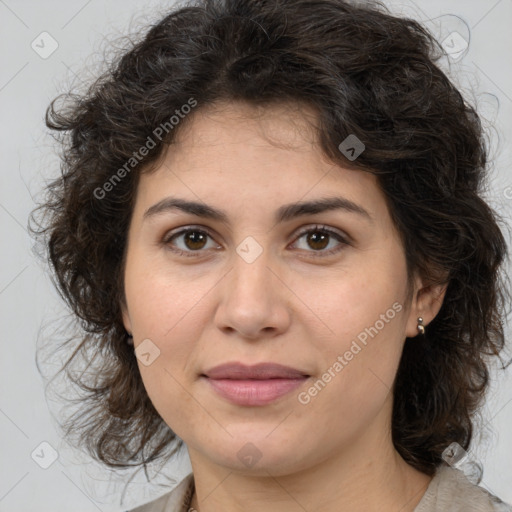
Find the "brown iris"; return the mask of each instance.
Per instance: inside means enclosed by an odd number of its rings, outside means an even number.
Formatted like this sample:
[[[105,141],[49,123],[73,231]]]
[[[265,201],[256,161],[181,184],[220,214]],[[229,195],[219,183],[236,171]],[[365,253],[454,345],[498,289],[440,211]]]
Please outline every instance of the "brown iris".
[[[329,235],[318,231],[313,231],[315,232],[310,232],[307,236],[307,241],[310,246],[315,249],[324,249],[328,245]],[[319,246],[314,244],[321,244]]]
[[[184,239],[185,243],[189,249],[194,250],[202,249],[206,243],[207,235],[204,233],[197,231],[191,231],[184,234]]]

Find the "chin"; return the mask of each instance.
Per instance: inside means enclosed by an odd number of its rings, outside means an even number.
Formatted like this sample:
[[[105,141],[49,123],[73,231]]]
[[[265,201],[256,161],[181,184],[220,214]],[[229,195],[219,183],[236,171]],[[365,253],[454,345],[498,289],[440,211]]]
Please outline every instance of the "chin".
[[[302,460],[299,450],[304,448],[304,443],[299,441],[295,442],[277,434],[277,430],[272,434],[268,435],[276,427],[256,431],[253,424],[250,429],[246,429],[242,432],[236,432],[232,429],[226,428],[234,436],[216,443],[217,451],[211,452],[211,444],[201,451],[209,457],[213,462],[238,473],[249,474],[257,476],[281,476],[289,474],[301,469],[300,461]]]

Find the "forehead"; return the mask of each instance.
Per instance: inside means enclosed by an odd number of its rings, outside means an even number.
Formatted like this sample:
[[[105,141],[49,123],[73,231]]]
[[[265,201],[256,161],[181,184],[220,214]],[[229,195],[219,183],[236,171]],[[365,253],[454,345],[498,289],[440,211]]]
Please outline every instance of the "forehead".
[[[303,150],[306,145],[316,145],[316,135],[315,130],[318,118],[314,109],[305,103],[293,102],[272,103],[267,105],[253,105],[246,102],[236,101],[222,101],[195,110],[178,134],[175,142],[182,148],[208,144],[214,145],[216,141],[222,139],[224,144],[231,141],[224,140],[226,135],[235,143],[267,142],[267,144],[290,149]]]
[[[170,195],[215,205],[225,210],[238,205],[249,209],[272,204],[282,204],[341,195],[348,200],[367,203],[365,209],[378,215],[379,203],[383,203],[383,197],[374,175],[358,170],[344,168],[328,160],[318,145],[316,128],[317,114],[310,106],[294,103],[286,103],[263,107],[237,102],[229,102],[198,109],[185,123],[154,171],[142,174],[139,186],[139,198],[146,206]]]

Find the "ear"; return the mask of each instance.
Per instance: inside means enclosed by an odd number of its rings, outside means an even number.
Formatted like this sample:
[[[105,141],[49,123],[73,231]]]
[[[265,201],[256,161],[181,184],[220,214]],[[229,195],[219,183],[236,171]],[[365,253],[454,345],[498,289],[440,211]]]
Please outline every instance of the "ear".
[[[445,296],[448,283],[442,284],[435,284],[429,283],[419,276],[415,276],[414,287],[406,329],[406,336],[412,338],[419,334],[418,327],[418,318],[421,317],[426,330],[428,325],[436,316],[441,308]]]

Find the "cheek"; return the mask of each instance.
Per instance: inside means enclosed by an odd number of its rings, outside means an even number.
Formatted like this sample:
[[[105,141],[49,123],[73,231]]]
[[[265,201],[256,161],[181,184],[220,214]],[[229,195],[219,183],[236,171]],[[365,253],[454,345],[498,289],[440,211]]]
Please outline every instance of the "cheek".
[[[202,279],[192,280],[175,272],[171,273],[164,268],[146,263],[139,265],[133,257],[131,265],[127,263],[125,285],[127,302],[138,355],[138,365],[143,382],[149,396],[155,407],[167,423],[175,424],[181,421],[172,418],[173,411],[178,411],[185,416],[189,407],[193,410],[194,403],[186,389],[189,384],[185,381],[195,369],[190,367],[195,359],[197,341],[201,339],[201,333],[207,313],[204,307],[206,304],[205,297],[216,281],[211,279]],[[150,352],[158,354],[149,365],[145,365],[141,356],[143,343],[147,344],[150,339]]]
[[[312,394],[318,393],[316,406],[327,415],[334,402],[341,406],[330,413],[338,416],[343,422],[348,410],[353,420],[355,415],[370,415],[380,408],[391,390],[400,359],[405,333],[406,320],[405,316],[406,272],[405,261],[399,259],[403,256],[399,253],[389,258],[377,258],[366,265],[362,261],[357,270],[353,270],[328,281],[320,288],[323,292],[316,295],[316,308],[312,308],[326,327],[322,330],[329,333],[318,347],[321,352],[320,358],[323,362],[322,374],[316,390],[311,390]]]
[[[298,293],[311,308],[324,325],[322,330],[332,342],[324,344],[327,349],[332,348],[337,352],[349,350],[352,340],[359,339],[362,343],[371,339],[382,340],[380,344],[389,342],[400,344],[402,332],[405,332],[405,321],[406,273],[405,262],[400,262],[400,254],[398,254],[394,264],[390,263],[392,259],[377,258],[366,262],[362,259],[359,263],[337,274],[332,274],[323,281],[316,281],[315,290],[313,294],[310,279],[305,279]]]
[[[166,263],[165,259],[158,261],[154,261],[135,254],[127,263],[125,278],[126,297],[133,328],[139,339],[144,338],[154,338],[155,343],[158,341],[167,347],[173,344],[174,332],[182,323],[186,323],[192,330],[197,323],[190,322],[190,317],[198,314],[201,310],[201,302],[205,297],[212,285],[212,279],[194,278],[190,272],[182,272]],[[178,347],[172,346],[173,352]]]
[[[388,323],[380,319],[376,321],[373,315],[363,310],[359,311],[357,319],[347,316],[345,322],[339,317],[336,332],[342,332],[330,346],[323,345],[321,359],[324,363],[321,372],[300,397],[303,410],[302,418],[309,423],[317,423],[318,417],[327,419],[322,431],[327,438],[338,439],[341,435],[347,443],[361,435],[361,430],[372,423],[392,397],[392,387],[400,359],[402,347],[400,340],[402,312],[397,312],[392,308],[382,310]],[[381,308],[374,308],[379,314]]]

